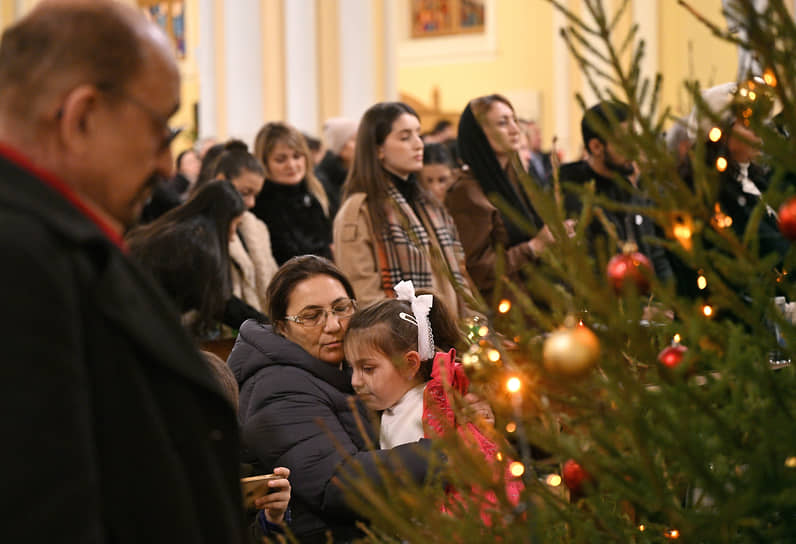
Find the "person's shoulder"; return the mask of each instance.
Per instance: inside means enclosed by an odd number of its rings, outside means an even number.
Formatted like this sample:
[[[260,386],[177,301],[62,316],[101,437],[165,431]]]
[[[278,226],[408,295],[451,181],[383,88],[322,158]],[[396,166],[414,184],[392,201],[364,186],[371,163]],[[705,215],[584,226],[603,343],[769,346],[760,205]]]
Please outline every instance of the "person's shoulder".
[[[467,169],[462,171],[456,180],[448,190],[446,197],[445,204],[449,207],[458,205],[463,202],[477,202],[483,204],[488,204],[491,206],[478,181],[474,176],[471,170]]]
[[[335,217],[334,222],[335,225],[342,225],[356,223],[362,215],[366,215],[368,210],[367,195],[363,192],[359,193],[354,193],[348,196],[342,203]]]
[[[581,160],[563,164],[559,168],[559,178],[561,181],[580,182],[585,182],[592,179],[596,176],[586,160]]]

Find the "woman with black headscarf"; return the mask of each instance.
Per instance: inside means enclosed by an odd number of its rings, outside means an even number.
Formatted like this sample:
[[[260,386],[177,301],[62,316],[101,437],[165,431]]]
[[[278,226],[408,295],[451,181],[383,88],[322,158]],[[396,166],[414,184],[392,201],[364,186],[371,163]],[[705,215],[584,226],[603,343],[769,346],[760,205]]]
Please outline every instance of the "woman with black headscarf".
[[[521,143],[521,136],[513,106],[504,96],[493,94],[474,99],[467,105],[459,121],[457,144],[461,159],[466,165],[459,179],[448,192],[445,203],[455,222],[466,253],[467,270],[484,297],[489,302],[496,284],[497,246],[505,249],[505,275],[516,280],[523,266],[531,261],[554,240],[549,228],[544,225],[518,181],[518,169],[521,165],[515,158]],[[493,203],[496,198],[511,206],[521,219],[537,229],[537,234],[530,239],[526,228],[519,225]]]

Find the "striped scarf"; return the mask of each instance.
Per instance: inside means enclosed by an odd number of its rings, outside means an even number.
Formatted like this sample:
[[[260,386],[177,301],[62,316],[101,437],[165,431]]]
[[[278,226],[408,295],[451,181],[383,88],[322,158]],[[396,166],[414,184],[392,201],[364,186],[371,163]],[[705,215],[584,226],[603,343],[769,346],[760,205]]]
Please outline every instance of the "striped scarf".
[[[432,288],[433,270],[440,266],[445,267],[437,277],[452,277],[457,289],[462,289],[469,294],[470,289],[464,273],[464,250],[459,240],[453,219],[444,208],[428,200],[422,193],[418,194],[415,204],[418,214],[394,185],[390,183],[385,208],[386,223],[382,233],[382,243],[380,249],[380,264],[382,279],[382,287],[389,297],[394,296],[393,287],[402,280],[411,280],[416,288]],[[427,226],[431,228],[433,236],[429,236]]]

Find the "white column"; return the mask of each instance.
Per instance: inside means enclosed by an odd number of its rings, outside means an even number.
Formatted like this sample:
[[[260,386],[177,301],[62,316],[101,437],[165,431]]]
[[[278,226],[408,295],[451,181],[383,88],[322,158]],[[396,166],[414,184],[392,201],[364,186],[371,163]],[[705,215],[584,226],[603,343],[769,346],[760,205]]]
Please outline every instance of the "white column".
[[[570,107],[572,94],[569,68],[570,64],[569,53],[566,43],[559,33],[560,29],[565,27],[567,22],[566,16],[561,13],[558,9],[554,8],[552,18],[553,30],[552,43],[554,72],[553,76],[553,83],[554,95],[552,99],[554,111],[554,134],[558,139],[558,148],[564,150],[566,158],[570,158],[570,149],[575,147],[570,137]]]
[[[199,0],[198,4],[199,14],[199,40],[196,54],[199,77],[199,105],[198,110],[199,138],[216,136],[218,130],[217,126],[216,111],[217,107],[215,61],[214,57],[215,39],[214,20],[213,13],[214,9],[213,0]]]
[[[262,78],[263,52],[261,47],[260,0],[226,0],[224,21],[225,59],[226,105],[228,135],[232,138],[239,138],[251,145],[257,132],[263,123],[263,83]]]
[[[341,116],[357,119],[376,101],[374,85],[374,69],[372,23],[372,8],[370,0],[340,0],[339,4],[338,19],[340,42],[341,106]]]
[[[285,93],[286,121],[302,131],[317,134],[319,130],[319,105],[318,86],[316,6],[315,0],[287,0],[284,5],[285,31],[284,55],[285,59]]]

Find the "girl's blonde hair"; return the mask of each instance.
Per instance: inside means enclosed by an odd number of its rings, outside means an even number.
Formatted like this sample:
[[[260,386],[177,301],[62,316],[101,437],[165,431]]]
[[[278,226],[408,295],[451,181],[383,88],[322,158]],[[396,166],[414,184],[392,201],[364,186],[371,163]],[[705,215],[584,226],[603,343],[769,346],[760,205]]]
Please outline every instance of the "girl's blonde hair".
[[[315,176],[313,171],[311,155],[304,136],[295,128],[285,123],[279,122],[271,122],[264,125],[257,134],[254,147],[254,155],[263,167],[266,174],[267,179],[270,175],[267,164],[268,157],[277,143],[281,142],[286,144],[291,149],[298,152],[305,158],[306,166],[306,173],[305,177],[308,190],[320,203],[325,215],[329,216],[329,203],[327,195],[321,183]]]

